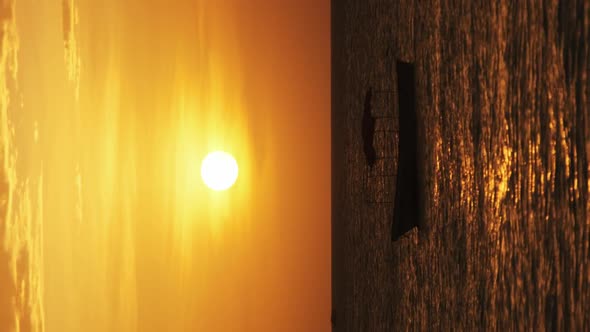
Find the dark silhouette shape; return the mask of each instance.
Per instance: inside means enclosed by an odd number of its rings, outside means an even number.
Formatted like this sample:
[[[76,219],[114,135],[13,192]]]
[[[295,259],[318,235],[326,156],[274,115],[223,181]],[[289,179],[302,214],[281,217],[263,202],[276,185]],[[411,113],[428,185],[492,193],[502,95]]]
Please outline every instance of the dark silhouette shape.
[[[364,107],[362,121],[362,130],[363,148],[367,164],[371,167],[376,163],[377,155],[373,143],[375,132],[375,118],[371,112],[372,90],[370,87],[365,96]]]
[[[418,155],[417,151],[418,149],[416,102],[414,68],[413,64],[398,61],[396,66],[398,87],[399,113],[399,149],[398,168],[392,230],[392,237],[394,241],[398,239],[415,227],[418,227],[420,216],[420,208]]]

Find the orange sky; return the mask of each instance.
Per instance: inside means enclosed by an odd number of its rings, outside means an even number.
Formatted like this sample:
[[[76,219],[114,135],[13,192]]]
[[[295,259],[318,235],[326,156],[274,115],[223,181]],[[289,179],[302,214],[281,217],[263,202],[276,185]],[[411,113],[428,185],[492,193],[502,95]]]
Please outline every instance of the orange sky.
[[[0,139],[2,160],[0,202],[0,330],[95,331],[324,331],[330,329],[330,78],[329,1],[303,0],[198,1],[194,0],[67,0],[61,1],[5,0],[0,7],[0,19],[6,28],[1,32],[0,83]],[[218,149],[233,153],[241,167],[237,184],[227,192],[214,193],[204,187],[199,177],[199,165],[206,152]]]

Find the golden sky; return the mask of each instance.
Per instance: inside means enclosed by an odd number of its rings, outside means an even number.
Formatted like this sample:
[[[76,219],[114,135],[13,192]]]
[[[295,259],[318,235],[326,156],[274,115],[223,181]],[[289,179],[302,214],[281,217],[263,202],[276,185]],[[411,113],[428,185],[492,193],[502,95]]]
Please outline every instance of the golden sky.
[[[0,0],[0,160],[0,331],[324,331],[330,329],[330,73],[329,0],[125,0]],[[222,149],[235,155],[241,172],[235,186],[226,192],[212,192],[203,185],[199,172],[200,162],[207,152]]]

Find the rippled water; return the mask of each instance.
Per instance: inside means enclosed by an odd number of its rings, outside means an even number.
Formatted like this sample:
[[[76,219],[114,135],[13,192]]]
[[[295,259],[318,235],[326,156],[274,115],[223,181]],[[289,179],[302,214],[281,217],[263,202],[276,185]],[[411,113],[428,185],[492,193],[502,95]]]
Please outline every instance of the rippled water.
[[[413,2],[349,1],[333,2],[333,325],[337,331],[365,331],[423,329],[533,329],[588,330],[590,326],[590,203],[588,197],[590,162],[589,76],[590,4],[585,0],[542,5],[538,2],[492,3],[483,8],[468,1],[434,1],[414,6]],[[396,188],[398,124],[395,61],[409,61],[415,64],[423,188],[423,226],[394,243],[391,238],[393,204]],[[372,168],[365,162],[360,124],[367,90],[377,91],[371,109],[376,122],[373,144],[379,158]]]

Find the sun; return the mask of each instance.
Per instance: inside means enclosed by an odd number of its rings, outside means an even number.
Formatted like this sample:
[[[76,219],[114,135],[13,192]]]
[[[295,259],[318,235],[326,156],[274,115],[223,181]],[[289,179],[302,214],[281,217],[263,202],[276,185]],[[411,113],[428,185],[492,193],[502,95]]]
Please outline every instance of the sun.
[[[217,191],[222,191],[228,189],[236,182],[238,175],[238,165],[234,157],[229,153],[222,151],[216,151],[208,154],[203,160],[201,167],[201,176],[205,184],[211,189]]]

